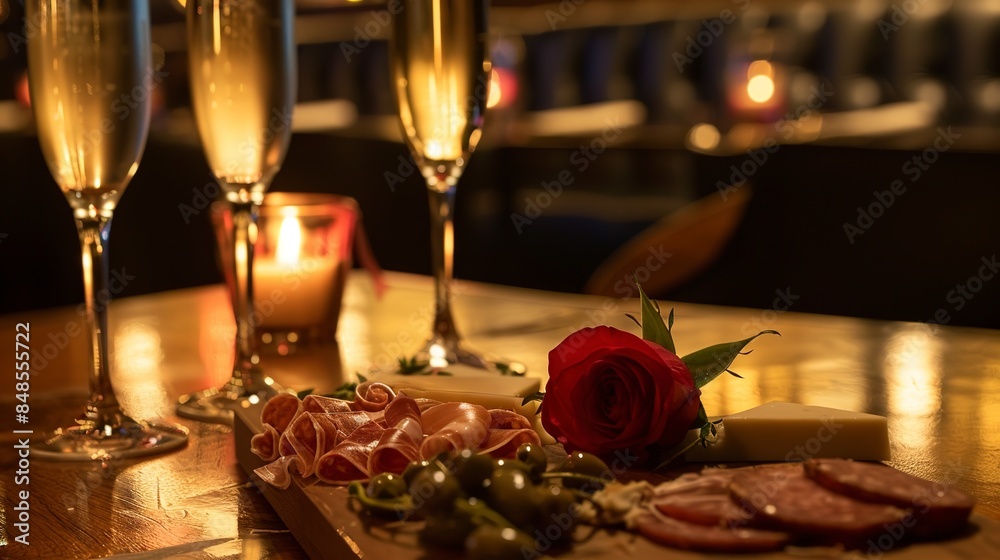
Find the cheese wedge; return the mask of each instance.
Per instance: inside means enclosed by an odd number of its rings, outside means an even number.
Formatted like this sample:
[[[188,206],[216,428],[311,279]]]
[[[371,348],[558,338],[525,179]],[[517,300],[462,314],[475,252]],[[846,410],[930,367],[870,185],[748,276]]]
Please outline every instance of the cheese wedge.
[[[718,442],[707,447],[696,445],[685,453],[686,460],[691,462],[770,461],[803,461],[810,458],[843,458],[859,460],[887,460],[891,457],[886,417],[831,408],[775,401],[723,418],[721,434]],[[698,436],[694,430],[685,442],[691,444]]]

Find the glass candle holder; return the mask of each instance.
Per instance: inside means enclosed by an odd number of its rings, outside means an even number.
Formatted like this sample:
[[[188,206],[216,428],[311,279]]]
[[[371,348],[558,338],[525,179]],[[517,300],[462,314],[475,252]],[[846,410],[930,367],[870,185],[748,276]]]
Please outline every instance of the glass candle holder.
[[[345,282],[352,265],[352,248],[360,212],[357,202],[352,198],[326,194],[273,192],[266,194],[258,215],[252,275],[255,337],[259,348],[263,350],[273,349],[280,354],[290,353],[300,344],[335,341]],[[220,246],[225,247],[226,236],[231,231],[228,205],[215,203],[212,216]],[[219,255],[224,272],[232,269],[226,261],[228,252],[220,250]],[[227,272],[226,282],[232,296],[234,283]]]

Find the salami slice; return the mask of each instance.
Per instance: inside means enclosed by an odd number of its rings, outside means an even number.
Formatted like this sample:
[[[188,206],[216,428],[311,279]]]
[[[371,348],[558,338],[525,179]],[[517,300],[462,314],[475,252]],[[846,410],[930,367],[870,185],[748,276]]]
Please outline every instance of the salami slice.
[[[739,527],[747,524],[751,514],[735,502],[730,495],[729,486],[734,476],[744,471],[735,469],[706,469],[699,474],[689,473],[681,476],[674,480],[660,484],[654,490],[653,505],[664,515],[680,520],[701,525],[722,525]]]
[[[281,393],[274,396],[267,401],[264,406],[261,413],[261,419],[262,423],[272,425],[279,435],[282,434],[288,426],[303,410],[303,404],[296,395],[285,393]]]
[[[782,532],[745,528],[732,529],[727,527],[699,525],[667,517],[659,517],[652,514],[645,514],[635,518],[635,527],[643,536],[659,544],[687,550],[706,552],[748,553],[781,550],[790,540],[790,535]]]
[[[807,477],[803,468],[798,465],[778,465],[771,467],[763,467],[745,471],[734,477],[730,485],[732,496],[744,507],[753,513],[753,522],[762,522],[772,528],[793,533],[818,537],[851,546],[863,543],[865,539],[882,534],[885,526],[898,523],[910,513],[890,505],[868,503],[831,491]]]
[[[834,491],[860,500],[912,509],[913,519],[907,521],[912,525],[914,536],[921,538],[939,538],[953,535],[967,526],[968,519],[975,502],[971,496],[953,486],[920,478],[879,463],[870,463],[839,459],[808,460],[804,466],[807,475],[822,486]]]
[[[262,432],[254,435],[251,439],[251,451],[261,459],[265,461],[272,461],[278,458],[279,454],[278,449],[278,444],[280,437],[274,427],[269,424],[264,424]]]

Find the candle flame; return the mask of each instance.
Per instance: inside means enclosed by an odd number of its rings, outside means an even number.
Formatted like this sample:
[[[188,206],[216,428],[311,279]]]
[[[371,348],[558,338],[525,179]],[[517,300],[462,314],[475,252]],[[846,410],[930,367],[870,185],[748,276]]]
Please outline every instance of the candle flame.
[[[749,65],[747,75],[748,75],[747,90],[748,97],[753,101],[757,103],[765,103],[773,98],[775,92],[774,73],[773,67],[769,62],[762,60],[756,60]]]
[[[298,218],[293,216],[287,216],[283,218],[279,231],[276,253],[276,261],[281,264],[294,266],[298,263],[300,255],[302,242],[302,237],[301,224]]]

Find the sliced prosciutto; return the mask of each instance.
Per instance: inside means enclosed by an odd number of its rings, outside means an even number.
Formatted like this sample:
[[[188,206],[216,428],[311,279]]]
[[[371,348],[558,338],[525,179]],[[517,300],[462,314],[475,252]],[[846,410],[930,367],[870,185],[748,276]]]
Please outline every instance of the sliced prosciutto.
[[[254,473],[258,475],[264,482],[281,489],[287,489],[291,482],[291,473],[292,469],[297,469],[298,457],[294,456],[284,456],[264,466],[255,469]]]
[[[302,401],[304,412],[321,413],[350,412],[354,410],[351,405],[351,402],[340,399],[310,394],[305,397]]]
[[[336,484],[343,484],[358,480],[367,481],[372,474],[368,467],[368,460],[379,441],[385,429],[373,421],[360,427],[345,440],[317,460],[315,472],[318,478],[323,481]]]
[[[266,417],[279,425],[265,424],[262,432],[251,439],[251,450],[260,458],[271,463],[257,472],[265,482],[285,488],[294,473],[306,478],[314,475],[323,481],[338,484],[369,479],[372,475],[385,472],[402,473],[411,462],[446,452],[468,449],[497,457],[511,457],[522,443],[541,443],[528,418],[511,411],[494,410],[468,403],[444,403],[424,398],[412,398],[404,393],[397,394],[384,383],[366,381],[357,387],[354,402],[311,394],[300,401],[293,395],[283,396],[273,405],[265,405]]]
[[[377,423],[381,421],[381,413],[372,413],[352,411],[319,414],[307,413],[300,416],[282,436],[282,440],[301,458],[302,476],[313,475],[316,458],[324,454],[361,427],[370,423]],[[285,456],[285,447],[280,445]]]
[[[489,409],[491,420],[490,428],[486,439],[481,445],[480,453],[487,453],[496,458],[513,458],[520,444],[529,443],[540,445],[540,439],[538,435],[531,427],[530,421],[522,415],[515,412],[501,409]]]
[[[381,382],[365,381],[357,386],[355,400],[353,401],[352,408],[358,410],[374,412],[383,410],[396,396],[394,391],[387,385]]]
[[[433,457],[440,453],[466,449],[477,449],[486,440],[491,422],[491,416],[488,410],[481,406],[468,403],[443,403],[425,410],[421,418],[422,428],[426,435],[420,448],[420,456],[424,459]]]
[[[390,427],[383,432],[369,458],[368,469],[374,473],[389,472],[401,474],[409,463],[419,459],[419,449],[424,437],[421,422],[421,413],[418,403],[413,399],[404,395],[399,395],[387,406],[384,412],[385,423]]]

